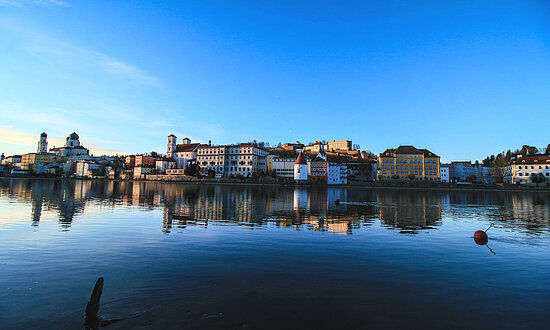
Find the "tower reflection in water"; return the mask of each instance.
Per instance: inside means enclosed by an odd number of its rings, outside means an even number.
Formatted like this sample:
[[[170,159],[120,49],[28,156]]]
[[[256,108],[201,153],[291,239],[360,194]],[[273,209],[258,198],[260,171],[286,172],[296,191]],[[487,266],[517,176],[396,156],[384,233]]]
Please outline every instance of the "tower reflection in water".
[[[470,216],[477,206],[485,206],[483,216],[504,226],[514,227],[533,234],[549,231],[548,220],[550,216],[548,194],[504,192],[456,192],[325,187],[296,187],[198,184],[189,184],[64,180],[2,179],[0,183],[0,198],[27,202],[31,207],[30,218],[32,226],[38,227],[44,214],[55,216],[62,230],[69,230],[75,219],[88,210],[96,208],[134,208],[138,211],[154,211],[163,208],[162,231],[169,234],[174,228],[186,228],[190,226],[236,225],[260,228],[267,225],[298,230],[323,231],[351,235],[355,229],[370,226],[378,221],[382,227],[413,235],[419,231],[437,228],[446,217],[459,215]],[[336,200],[343,201],[337,205]]]

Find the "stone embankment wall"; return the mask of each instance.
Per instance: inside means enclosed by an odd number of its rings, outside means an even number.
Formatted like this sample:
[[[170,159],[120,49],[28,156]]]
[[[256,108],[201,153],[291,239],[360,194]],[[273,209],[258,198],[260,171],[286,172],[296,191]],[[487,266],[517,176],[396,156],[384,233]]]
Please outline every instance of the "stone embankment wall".
[[[199,178],[191,176],[183,175],[156,175],[150,174],[146,176],[145,181],[153,181],[176,182],[213,182],[236,183],[278,183],[278,179],[269,177],[252,178],[248,179],[232,178],[228,178],[226,177],[218,179],[212,178]]]

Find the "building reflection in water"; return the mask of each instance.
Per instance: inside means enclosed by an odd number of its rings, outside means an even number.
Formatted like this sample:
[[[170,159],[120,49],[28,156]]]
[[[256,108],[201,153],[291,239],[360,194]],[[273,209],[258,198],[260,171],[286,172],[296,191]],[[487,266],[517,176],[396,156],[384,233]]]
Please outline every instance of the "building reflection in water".
[[[416,233],[420,230],[427,229],[431,229],[440,224],[442,211],[442,206],[441,195],[428,192],[406,191],[400,194],[393,194],[387,191],[382,191],[377,196],[377,203],[379,218],[386,226],[399,229],[404,233]]]
[[[74,220],[89,207],[109,206],[114,207],[134,207],[138,210],[144,211],[163,209],[162,232],[169,233],[175,228],[187,228],[191,226],[236,225],[260,228],[266,224],[297,230],[323,231],[350,235],[357,229],[370,226],[379,221],[383,227],[413,234],[423,230],[437,228],[447,216],[468,216],[474,219],[480,215],[505,227],[520,228],[526,232],[536,234],[549,231],[550,199],[547,193],[485,192],[455,192],[321,187],[240,186],[205,184],[182,184],[130,182],[63,180],[0,179],[0,199],[12,198],[32,204],[30,218],[32,226],[39,226],[41,217],[45,214],[57,214],[58,222],[62,230],[69,230]],[[337,205],[336,200],[343,201]]]

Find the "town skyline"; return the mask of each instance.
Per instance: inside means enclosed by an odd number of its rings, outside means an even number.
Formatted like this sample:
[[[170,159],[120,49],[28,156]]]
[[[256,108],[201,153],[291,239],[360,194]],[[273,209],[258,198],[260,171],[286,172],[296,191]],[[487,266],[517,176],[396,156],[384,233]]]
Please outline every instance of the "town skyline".
[[[153,152],[167,156],[166,145],[164,145],[155,150],[142,150],[134,152],[123,152],[99,148],[92,144],[84,142],[88,147],[90,154],[97,156],[109,156],[144,155]],[[533,145],[525,144],[508,147],[507,149],[493,152],[487,152],[481,159],[450,159],[447,155],[433,151],[441,157],[441,163],[447,163],[461,161],[482,162],[485,158],[509,151],[517,151],[521,150],[523,146],[529,146],[536,147],[539,151],[544,152],[550,144]],[[300,142],[307,146],[322,141],[329,142],[343,140],[341,139],[328,140],[321,138],[308,142],[304,142],[300,140],[288,141],[280,141],[276,143],[272,143],[268,141],[259,141],[255,140],[247,141],[233,141],[226,143],[217,143],[211,140],[204,141],[193,141],[202,145],[208,145],[209,143],[213,145],[237,145],[241,143],[248,143],[252,142],[263,143],[268,143],[267,148],[275,148],[280,143],[284,145],[288,143]],[[6,156],[17,155],[36,152],[37,142],[39,139],[40,134],[35,134],[34,136],[30,135],[24,137],[24,141],[33,139],[31,147],[30,142],[23,145],[18,145],[19,152],[10,153],[0,150],[0,152]],[[348,140],[355,146],[359,146],[358,150],[370,152],[377,157],[389,148],[393,148],[401,146],[410,146],[415,144],[399,144],[395,146],[386,146],[382,151],[377,152],[365,147],[357,141]],[[61,147],[65,144],[67,133],[64,138],[59,138],[55,137],[52,139],[48,133],[48,152],[55,147]],[[178,139],[189,138],[188,136],[170,133],[170,135],[176,135]],[[94,142],[94,138],[88,139],[84,136],[84,141],[90,140]],[[19,139],[22,134],[16,135]],[[424,147],[431,149],[429,145]],[[72,132],[76,132],[74,129]]]
[[[37,134],[46,130],[52,146],[61,146],[67,134],[75,130],[94,154],[130,154],[164,150],[164,139],[170,133],[204,143],[226,144],[253,140],[277,143],[349,139],[377,155],[390,146],[413,145],[428,148],[441,155],[443,163],[455,160],[482,160],[487,156],[528,144],[543,148],[548,144],[545,124],[548,119],[550,60],[547,55],[549,49],[548,6],[540,2],[512,2],[503,7],[493,3],[426,2],[403,5],[351,2],[338,6],[326,2],[315,4],[272,4],[236,3],[229,6],[199,3],[166,3],[162,5],[145,2],[139,7],[122,2],[94,4],[74,1],[15,1],[0,1],[0,69],[3,74],[0,80],[0,151],[7,155],[33,152]],[[518,126],[509,124],[517,118]]]

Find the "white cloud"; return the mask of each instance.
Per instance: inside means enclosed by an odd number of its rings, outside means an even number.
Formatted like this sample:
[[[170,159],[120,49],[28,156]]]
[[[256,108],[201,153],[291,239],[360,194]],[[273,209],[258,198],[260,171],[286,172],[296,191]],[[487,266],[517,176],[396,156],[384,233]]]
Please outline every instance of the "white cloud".
[[[136,66],[119,59],[114,58],[100,52],[82,47],[50,37],[17,21],[4,17],[0,16],[0,28],[9,31],[20,38],[22,49],[33,56],[45,62],[55,64],[71,70],[72,68],[81,69],[87,69],[91,72],[95,72],[99,69],[111,76],[143,84],[157,86],[161,86],[161,80]],[[11,1],[9,0],[0,0],[1,1]]]

